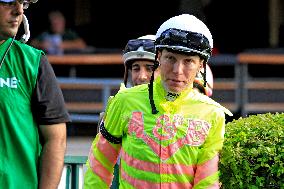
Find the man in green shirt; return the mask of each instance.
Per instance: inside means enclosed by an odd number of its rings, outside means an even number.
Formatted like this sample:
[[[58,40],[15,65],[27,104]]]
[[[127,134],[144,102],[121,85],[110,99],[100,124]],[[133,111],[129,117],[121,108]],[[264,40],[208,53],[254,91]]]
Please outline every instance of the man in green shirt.
[[[37,0],[0,0],[0,188],[19,189],[38,189],[56,189],[59,184],[64,163],[64,157],[66,146],[66,122],[70,121],[69,115],[65,107],[63,96],[56,79],[54,72],[45,55],[42,51],[27,45],[20,41],[16,40],[16,35],[23,20],[25,31],[22,41],[27,42],[29,35],[28,22],[23,13],[30,3],[35,3]]]

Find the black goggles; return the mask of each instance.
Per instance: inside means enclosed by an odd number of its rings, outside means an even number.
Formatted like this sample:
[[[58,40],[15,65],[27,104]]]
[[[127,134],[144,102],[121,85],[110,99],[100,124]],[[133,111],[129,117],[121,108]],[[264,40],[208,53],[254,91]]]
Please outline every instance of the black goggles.
[[[125,45],[124,54],[128,52],[135,51],[136,51],[140,48],[138,47],[143,47],[143,50],[146,51],[153,53],[155,53],[155,48],[154,41],[150,39],[131,39],[133,40],[129,40],[126,46]]]
[[[156,39],[155,44],[157,47],[162,46],[180,46],[195,50],[211,55],[211,48],[209,42],[209,40],[202,34],[194,32],[187,31],[171,28],[169,29],[164,31],[159,38]]]

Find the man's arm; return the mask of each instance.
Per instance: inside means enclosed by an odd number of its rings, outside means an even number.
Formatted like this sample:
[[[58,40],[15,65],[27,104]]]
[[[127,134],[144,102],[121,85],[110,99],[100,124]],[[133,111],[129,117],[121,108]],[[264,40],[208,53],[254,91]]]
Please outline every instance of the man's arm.
[[[41,156],[39,184],[39,189],[56,189],[60,181],[61,176],[64,164],[64,158],[66,147],[66,123],[58,123],[60,124],[48,125],[40,125],[40,131],[43,137],[43,148]]]
[[[213,120],[211,127],[203,145],[202,146],[199,151],[198,160],[198,164],[196,165],[196,169],[194,179],[194,189],[204,189],[202,188],[218,189],[220,188],[218,163],[219,161],[219,154],[223,146],[225,129],[225,114],[222,110],[215,113],[211,119]]]

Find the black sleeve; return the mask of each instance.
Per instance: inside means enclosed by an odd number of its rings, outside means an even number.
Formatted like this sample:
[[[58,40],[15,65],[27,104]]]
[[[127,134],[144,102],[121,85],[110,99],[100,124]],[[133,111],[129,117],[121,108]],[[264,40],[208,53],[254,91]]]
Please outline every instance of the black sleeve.
[[[38,73],[37,81],[32,98],[32,108],[33,114],[35,118],[39,125],[47,125],[61,123],[70,122],[70,117],[66,108],[62,92],[57,81],[55,74],[46,56],[42,55],[40,62]]]

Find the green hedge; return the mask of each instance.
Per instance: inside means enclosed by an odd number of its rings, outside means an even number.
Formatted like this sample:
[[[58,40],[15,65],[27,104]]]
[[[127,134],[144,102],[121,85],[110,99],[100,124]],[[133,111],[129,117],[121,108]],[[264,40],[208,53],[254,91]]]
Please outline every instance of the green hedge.
[[[220,156],[220,161],[219,165],[220,171],[220,180],[223,189],[242,189],[277,188],[284,189],[284,113],[274,113],[276,114],[267,113],[265,114],[252,115],[248,117],[235,120],[226,124],[226,129],[224,146]]]

